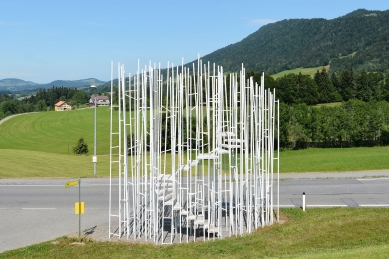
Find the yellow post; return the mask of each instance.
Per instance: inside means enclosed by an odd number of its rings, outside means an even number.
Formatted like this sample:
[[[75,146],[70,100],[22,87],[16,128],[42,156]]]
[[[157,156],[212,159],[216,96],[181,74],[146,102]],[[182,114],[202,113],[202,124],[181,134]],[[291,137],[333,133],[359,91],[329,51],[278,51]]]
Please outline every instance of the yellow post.
[[[80,214],[84,214],[84,202],[81,202],[81,205],[79,202],[75,202],[75,213],[76,215]]]
[[[75,205],[75,214],[78,214],[79,216],[79,239],[81,242],[81,214],[84,214],[84,202],[81,202],[81,180],[79,177],[79,180],[77,180],[66,182],[65,187],[68,188],[70,187],[78,184],[79,186],[79,202],[76,202]]]

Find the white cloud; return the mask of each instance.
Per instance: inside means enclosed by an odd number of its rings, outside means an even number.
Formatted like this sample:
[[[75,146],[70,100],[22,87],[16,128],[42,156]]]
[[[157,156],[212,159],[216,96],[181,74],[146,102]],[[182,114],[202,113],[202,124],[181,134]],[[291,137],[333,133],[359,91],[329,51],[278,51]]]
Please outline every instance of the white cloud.
[[[277,22],[277,20],[271,19],[252,19],[249,21],[250,25],[261,26],[271,23]]]

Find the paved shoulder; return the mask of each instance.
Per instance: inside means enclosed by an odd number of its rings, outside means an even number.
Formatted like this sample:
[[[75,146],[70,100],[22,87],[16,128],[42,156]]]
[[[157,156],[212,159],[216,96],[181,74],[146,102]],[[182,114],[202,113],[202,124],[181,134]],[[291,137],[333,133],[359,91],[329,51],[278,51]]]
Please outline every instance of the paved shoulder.
[[[389,177],[389,170],[374,170],[370,171],[366,171],[348,172],[328,172],[322,173],[324,172],[312,173],[281,173],[280,175],[280,179],[285,180],[319,180],[324,179],[322,180],[329,179],[347,179],[370,178],[380,178]]]

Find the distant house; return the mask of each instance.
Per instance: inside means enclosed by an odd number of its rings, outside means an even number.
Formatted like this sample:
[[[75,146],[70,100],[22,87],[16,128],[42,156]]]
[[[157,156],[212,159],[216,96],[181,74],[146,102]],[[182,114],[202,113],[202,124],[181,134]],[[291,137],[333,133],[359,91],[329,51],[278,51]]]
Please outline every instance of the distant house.
[[[108,106],[110,105],[110,101],[108,96],[96,96],[96,100],[97,106]],[[92,95],[90,98],[88,107],[93,107],[94,105],[95,99],[95,95]]]
[[[55,106],[55,111],[61,111],[72,110],[72,106],[68,104],[64,101],[60,101],[56,103]]]

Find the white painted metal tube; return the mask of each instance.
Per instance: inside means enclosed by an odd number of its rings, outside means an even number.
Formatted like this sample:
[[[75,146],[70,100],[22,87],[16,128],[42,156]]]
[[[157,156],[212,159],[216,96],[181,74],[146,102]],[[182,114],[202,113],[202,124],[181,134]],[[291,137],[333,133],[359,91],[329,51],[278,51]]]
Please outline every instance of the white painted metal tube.
[[[158,243],[169,243],[196,240],[196,230],[203,229],[203,238],[213,239],[233,235],[248,233],[253,229],[273,223],[274,193],[279,191],[279,181],[275,189],[273,171],[277,169],[277,182],[279,178],[279,145],[274,142],[277,118],[277,135],[279,140],[279,104],[274,94],[264,88],[264,75],[262,74],[260,87],[252,78],[247,78],[243,64],[240,73],[240,81],[237,74],[230,74],[228,83],[222,67],[208,63],[203,65],[200,57],[197,62],[197,67],[193,64],[192,72],[182,64],[178,69],[168,63],[166,82],[164,82],[160,66],[145,66],[141,72],[138,60],[138,71],[133,80],[129,79],[128,88],[123,66],[118,65],[118,129],[115,133],[112,126],[114,105],[111,101],[111,152],[117,143],[118,147],[116,154],[110,153],[110,168],[119,167],[119,223],[117,237],[125,234],[135,240],[142,238]],[[110,237],[113,222],[117,222],[110,203]],[[169,229],[164,226],[166,221],[170,222]],[[279,195],[277,195],[277,207],[279,212]],[[127,134],[130,140],[127,147]],[[277,145],[277,158],[274,150]],[[130,149],[130,158],[126,155]]]

